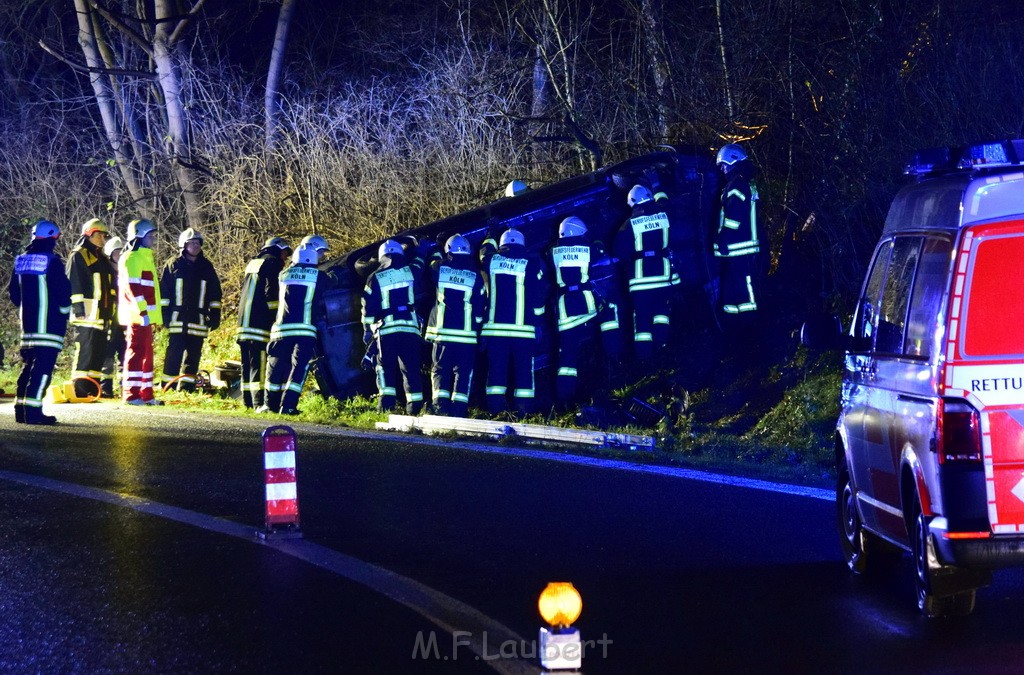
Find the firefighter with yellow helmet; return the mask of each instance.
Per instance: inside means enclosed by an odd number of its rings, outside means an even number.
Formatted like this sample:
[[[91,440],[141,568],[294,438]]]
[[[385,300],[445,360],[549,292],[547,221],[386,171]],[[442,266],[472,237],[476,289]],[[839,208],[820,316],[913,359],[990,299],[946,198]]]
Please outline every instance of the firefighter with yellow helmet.
[[[103,394],[100,383],[107,349],[108,332],[115,319],[117,303],[116,290],[116,269],[102,249],[110,236],[108,226],[99,218],[92,218],[83,224],[80,237],[68,260],[66,271],[72,287],[72,300],[70,322],[75,328],[75,346],[71,374],[75,396],[79,398],[97,397]]]

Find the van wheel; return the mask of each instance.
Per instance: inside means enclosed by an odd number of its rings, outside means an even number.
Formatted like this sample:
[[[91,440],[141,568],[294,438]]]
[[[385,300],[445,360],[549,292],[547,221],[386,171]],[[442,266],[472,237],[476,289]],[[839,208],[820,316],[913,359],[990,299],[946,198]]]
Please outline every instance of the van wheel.
[[[965,617],[973,612],[976,599],[976,589],[971,589],[940,597],[933,594],[932,581],[932,569],[929,565],[929,558],[935,556],[930,550],[928,524],[922,512],[919,502],[915,499],[913,515],[913,526],[912,549],[915,565],[915,585],[918,607],[922,614],[929,618],[948,617]]]
[[[863,528],[856,502],[856,498],[849,475],[848,468],[844,460],[838,467],[836,488],[837,520],[841,547],[844,559],[849,569],[856,574],[875,573],[882,573],[892,570],[901,557],[900,551]]]

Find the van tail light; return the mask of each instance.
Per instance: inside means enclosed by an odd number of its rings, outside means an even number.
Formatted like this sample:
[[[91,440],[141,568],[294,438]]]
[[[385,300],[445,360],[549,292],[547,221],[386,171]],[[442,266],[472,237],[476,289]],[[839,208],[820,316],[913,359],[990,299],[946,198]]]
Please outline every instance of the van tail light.
[[[940,399],[939,403],[937,452],[939,464],[968,463],[981,463],[982,453],[980,418],[978,411],[964,401]]]

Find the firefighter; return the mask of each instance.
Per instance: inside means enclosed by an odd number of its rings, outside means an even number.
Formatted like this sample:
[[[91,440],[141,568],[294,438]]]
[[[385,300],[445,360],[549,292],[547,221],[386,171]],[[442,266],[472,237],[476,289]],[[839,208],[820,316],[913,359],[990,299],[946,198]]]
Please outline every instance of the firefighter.
[[[212,264],[203,254],[203,236],[190,226],[179,235],[178,242],[180,253],[166,262],[160,277],[161,300],[164,326],[169,335],[163,366],[163,389],[173,386],[182,391],[194,391],[204,341],[211,330],[216,330],[220,325],[222,292],[219,278]]]
[[[628,192],[627,203],[632,210],[630,217],[618,231],[615,241],[615,254],[624,267],[624,275],[633,311],[634,332],[633,336],[635,356],[640,360],[649,360],[656,349],[666,346],[669,334],[671,287],[679,282],[679,277],[673,274],[670,258],[670,222],[662,202],[655,202],[649,189],[642,185],[636,185]]]
[[[506,186],[504,194],[505,197],[515,197],[530,190],[530,188],[523,180],[515,179]]]
[[[422,282],[420,265],[408,261],[402,245],[390,239],[380,245],[378,252],[379,267],[368,276],[362,295],[362,321],[364,328],[364,342],[376,341],[378,354],[377,381],[379,395],[378,408],[383,411],[392,410],[396,405],[398,380],[401,375],[405,388],[406,412],[412,415],[419,414],[423,401],[421,366],[422,340],[420,335],[421,323],[415,305],[417,292]]]
[[[556,380],[556,399],[560,407],[565,408],[575,402],[578,378],[578,368],[581,358],[593,343],[598,327],[598,317],[603,309],[603,300],[596,292],[591,279],[591,263],[606,257],[599,245],[588,243],[586,224],[579,217],[571,216],[564,219],[559,226],[557,243],[550,250],[553,277],[558,338],[558,368]]]
[[[317,264],[322,263],[329,249],[328,243],[321,235],[306,235],[299,243],[299,247],[309,247],[314,249],[317,254]]]
[[[79,398],[99,397],[102,393],[101,386],[103,363],[106,356],[108,331],[115,318],[116,304],[116,269],[102,249],[110,235],[107,225],[99,219],[93,217],[82,226],[81,235],[68,261],[66,270],[72,289],[72,306],[70,320],[75,329],[75,348],[71,373],[75,396]]]
[[[114,316],[109,325],[106,343],[106,352],[102,368],[102,377],[100,381],[101,397],[108,399],[115,398],[114,387],[115,376],[118,371],[115,367],[115,356],[117,365],[123,368],[126,348],[125,329],[117,320],[117,266],[124,247],[124,242],[120,237],[114,236],[105,243],[103,251],[109,260],[115,272],[113,288],[115,298],[114,303]]]
[[[535,405],[534,359],[545,314],[546,291],[542,264],[535,257],[528,255],[523,234],[515,229],[508,229],[501,236],[496,249],[492,237],[488,237],[481,248],[482,266],[488,300],[488,309],[481,331],[481,337],[488,364],[486,395],[488,411],[495,415],[507,409],[507,395],[511,392],[516,413],[523,415],[533,412]]]
[[[126,234],[128,242],[118,262],[118,322],[126,327],[126,350],[123,368],[122,395],[124,402],[130,405],[163,405],[163,401],[154,398],[153,383],[154,358],[153,353],[153,327],[162,323],[160,290],[153,251],[156,235],[156,227],[149,219],[137,219],[129,223]]]
[[[734,334],[746,323],[745,319],[755,316],[758,309],[757,299],[761,291],[758,276],[760,265],[760,245],[757,224],[757,211],[758,191],[752,180],[754,169],[743,148],[736,144],[727,144],[718,151],[716,162],[724,176],[719,227],[714,242],[714,255],[719,261],[720,286],[719,303],[730,332]]]
[[[436,290],[436,302],[429,315],[425,335],[426,340],[432,344],[432,364],[433,405],[435,413],[463,417],[467,416],[472,376],[476,358],[478,338],[486,307],[486,299],[483,279],[471,254],[469,241],[459,233],[448,238],[444,248],[445,258],[433,260],[430,267],[431,279]]]
[[[298,403],[315,349],[317,336],[317,323],[322,319],[322,294],[327,289],[324,274],[317,269],[318,253],[314,247],[300,246],[293,251],[292,265],[281,272],[279,279],[279,291],[276,317],[270,332],[270,340],[267,350],[268,361],[265,403],[256,412],[277,412],[287,415],[298,415]]]
[[[236,331],[236,340],[241,350],[241,387],[244,405],[249,409],[261,408],[264,404],[263,384],[266,371],[266,351],[278,306],[279,296],[279,277],[284,267],[283,250],[290,248],[285,240],[280,237],[271,237],[265,243],[261,251],[246,266],[242,281],[238,310],[238,327]]]
[[[12,302],[18,309],[21,328],[20,352],[23,362],[23,367],[17,382],[15,405],[16,422],[37,425],[53,425],[57,418],[43,414],[42,401],[57,358],[63,345],[71,304],[71,285],[66,275],[62,261],[53,253],[60,230],[54,223],[42,219],[32,227],[32,239],[23,254],[16,257],[9,287],[9,295]]]

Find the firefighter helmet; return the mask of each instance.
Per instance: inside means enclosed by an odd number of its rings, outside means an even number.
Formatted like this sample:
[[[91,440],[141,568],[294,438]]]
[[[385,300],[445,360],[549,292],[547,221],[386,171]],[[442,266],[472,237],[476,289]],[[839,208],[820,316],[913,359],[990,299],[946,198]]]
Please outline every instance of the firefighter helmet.
[[[124,246],[124,241],[119,237],[115,236],[111,238],[104,244],[103,251],[106,256],[110,258],[114,251],[122,250]]]
[[[327,242],[321,235],[306,235],[301,241],[299,245],[299,248],[306,246],[311,247],[318,251],[327,252],[329,249]]]
[[[281,250],[284,250],[290,248],[287,242],[282,237],[274,236],[275,237],[268,238],[264,244],[263,248],[268,248],[275,247]]]
[[[467,238],[459,234],[455,234],[448,239],[445,245],[445,252],[451,254],[470,254],[470,244]]]
[[[60,231],[59,226],[48,220],[38,220],[32,228],[32,235],[34,239],[38,239],[55,238],[59,237]]]
[[[130,222],[127,229],[127,237],[129,241],[142,238],[156,230],[156,227],[153,222],[147,219],[137,219]]]
[[[650,190],[646,187],[638,184],[632,187],[627,196],[627,205],[631,207],[653,200]]]
[[[748,159],[747,154],[740,145],[732,143],[723,146],[718,152],[716,159],[716,164],[724,170],[728,170],[735,163]]]
[[[109,233],[109,230],[106,224],[101,220],[97,218],[93,218],[83,223],[81,234],[84,236],[88,237],[97,232]]]
[[[579,218],[575,216],[571,216],[564,219],[559,226],[558,235],[560,238],[575,237],[586,235],[587,229],[586,224]]]
[[[499,246],[503,246],[515,244],[521,245],[525,245],[525,238],[521,232],[513,228],[510,228],[501,235],[499,242]]]
[[[401,245],[393,239],[388,239],[379,246],[378,253],[378,259],[382,258],[386,255],[390,256],[393,255],[403,255],[404,251]]]
[[[178,244],[180,248],[184,248],[189,241],[198,240],[201,244],[204,239],[200,232],[190,227],[180,233],[178,240]]]
[[[529,190],[529,186],[522,180],[517,179],[510,182],[506,187],[504,193],[506,197],[513,197]]]
[[[295,264],[317,264],[319,260],[319,253],[314,247],[307,245],[301,245],[295,249],[292,255],[292,262]]]

